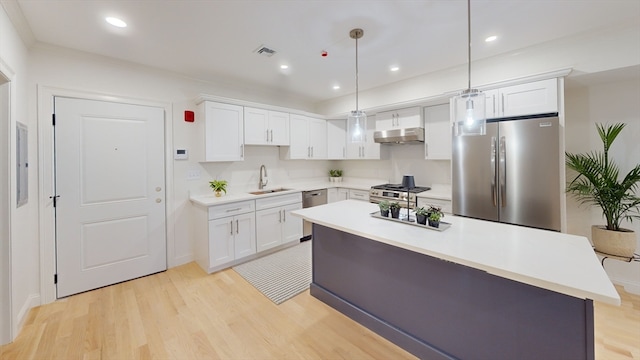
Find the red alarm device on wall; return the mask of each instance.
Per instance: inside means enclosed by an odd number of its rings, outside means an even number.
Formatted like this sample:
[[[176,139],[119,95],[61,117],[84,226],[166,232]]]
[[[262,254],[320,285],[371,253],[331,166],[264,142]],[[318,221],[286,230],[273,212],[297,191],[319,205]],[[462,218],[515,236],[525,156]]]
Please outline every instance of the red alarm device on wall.
[[[194,122],[195,116],[193,111],[185,110],[184,114],[184,118],[185,122]]]

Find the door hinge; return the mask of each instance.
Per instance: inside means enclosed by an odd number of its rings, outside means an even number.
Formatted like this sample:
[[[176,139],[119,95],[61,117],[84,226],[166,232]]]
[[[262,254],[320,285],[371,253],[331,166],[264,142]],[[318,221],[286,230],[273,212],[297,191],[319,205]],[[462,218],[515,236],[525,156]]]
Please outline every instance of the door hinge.
[[[54,274],[54,284],[57,284],[58,280],[58,275],[56,274]]]
[[[55,114],[52,114],[52,125],[55,126]]]
[[[48,198],[52,199],[53,203],[53,207],[55,208],[57,203],[57,198],[61,197],[58,195],[53,195],[55,196],[51,196]]]

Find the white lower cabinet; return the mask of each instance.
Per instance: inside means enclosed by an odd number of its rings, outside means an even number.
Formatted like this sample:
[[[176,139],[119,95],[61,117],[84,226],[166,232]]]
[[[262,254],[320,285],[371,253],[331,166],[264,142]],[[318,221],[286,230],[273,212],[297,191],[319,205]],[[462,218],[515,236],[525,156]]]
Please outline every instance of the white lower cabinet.
[[[213,267],[221,265],[256,253],[255,216],[253,212],[245,214],[224,218],[209,221],[209,266]]]
[[[349,199],[352,199],[365,201],[369,201],[369,191],[363,190],[349,189]]]
[[[209,273],[219,270],[243,258],[256,253],[255,200],[251,200],[212,206],[206,208],[198,206],[194,207],[193,225],[195,233],[195,255],[196,261],[203,269]]]
[[[257,250],[258,252],[270,249],[274,247],[299,240],[303,235],[303,228],[302,219],[290,215],[291,211],[297,210],[302,208],[302,200],[301,193],[296,193],[260,199],[256,200],[256,218]]]
[[[343,188],[329,188],[327,191],[327,202],[330,203],[336,202],[349,199],[349,189]]]

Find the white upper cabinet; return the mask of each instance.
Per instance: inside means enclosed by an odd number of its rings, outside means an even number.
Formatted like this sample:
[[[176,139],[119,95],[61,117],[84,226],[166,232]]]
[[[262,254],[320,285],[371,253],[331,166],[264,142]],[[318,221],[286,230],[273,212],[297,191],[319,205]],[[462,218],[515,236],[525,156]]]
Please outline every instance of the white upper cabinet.
[[[558,86],[556,78],[550,79],[484,91],[487,98],[486,107],[486,114],[487,118],[494,118],[509,117],[550,113],[558,112]]]
[[[349,133],[349,129],[347,129],[346,152],[347,159],[380,159],[380,144],[374,142],[374,132],[376,131],[377,121],[376,122],[377,115],[372,116],[368,116],[366,127],[365,143],[352,143],[349,141],[351,137]]]
[[[198,111],[199,115],[196,121],[198,129],[198,134],[202,134],[203,138],[198,142],[194,148],[198,161],[206,162],[223,161],[240,161],[244,160],[244,119],[242,106],[232,105],[208,101],[204,101],[199,104]]]
[[[451,132],[450,111],[451,105],[448,103],[434,106],[428,106],[424,108],[425,132],[425,158],[431,160],[451,160],[451,147],[452,145]]]
[[[338,119],[334,120],[327,120],[327,136],[328,154],[327,158],[330,160],[335,160],[346,159],[346,120],[342,119]]]
[[[245,133],[245,145],[289,145],[289,113],[272,111],[256,108],[244,107]]]
[[[423,127],[423,120],[421,114],[421,107],[411,107],[402,109],[377,113],[376,116],[375,131],[380,131],[398,129],[404,128]]]
[[[301,115],[291,114],[289,123],[290,125],[289,146],[280,148],[281,157],[285,159],[327,159],[327,125],[325,120],[313,118]]]
[[[319,119],[309,118],[309,128],[308,139],[311,152],[310,159],[327,159],[328,150],[327,147],[327,123],[324,119]]]

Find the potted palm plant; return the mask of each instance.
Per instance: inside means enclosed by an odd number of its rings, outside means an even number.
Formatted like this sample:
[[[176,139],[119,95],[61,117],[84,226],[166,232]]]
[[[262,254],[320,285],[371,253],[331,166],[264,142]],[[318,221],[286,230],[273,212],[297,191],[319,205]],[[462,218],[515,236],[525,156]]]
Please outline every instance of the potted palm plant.
[[[392,218],[399,218],[400,208],[401,207],[399,203],[397,202],[391,202],[390,205],[390,209]]]
[[[619,168],[609,157],[609,149],[616,138],[627,124],[619,123],[611,125],[596,124],[597,130],[603,144],[603,152],[593,151],[583,154],[576,154],[566,153],[566,164],[569,169],[574,170],[577,174],[568,185],[566,191],[572,194],[582,204],[597,206],[601,208],[603,216],[606,220],[606,226],[592,225],[592,240],[596,251],[603,253],[629,258],[633,257],[637,245],[636,235],[634,231],[620,227],[622,221],[627,219],[630,223],[634,218],[640,218],[640,199],[636,194],[640,180],[640,163],[632,169],[623,177],[619,176]]]
[[[383,200],[378,203],[380,210],[380,212],[381,216],[386,217],[390,216],[389,215],[390,204],[388,200]]]
[[[214,180],[209,182],[209,184],[212,189],[215,193],[216,198],[221,196],[221,192],[224,192],[226,195],[226,191],[227,181],[225,180]]]

